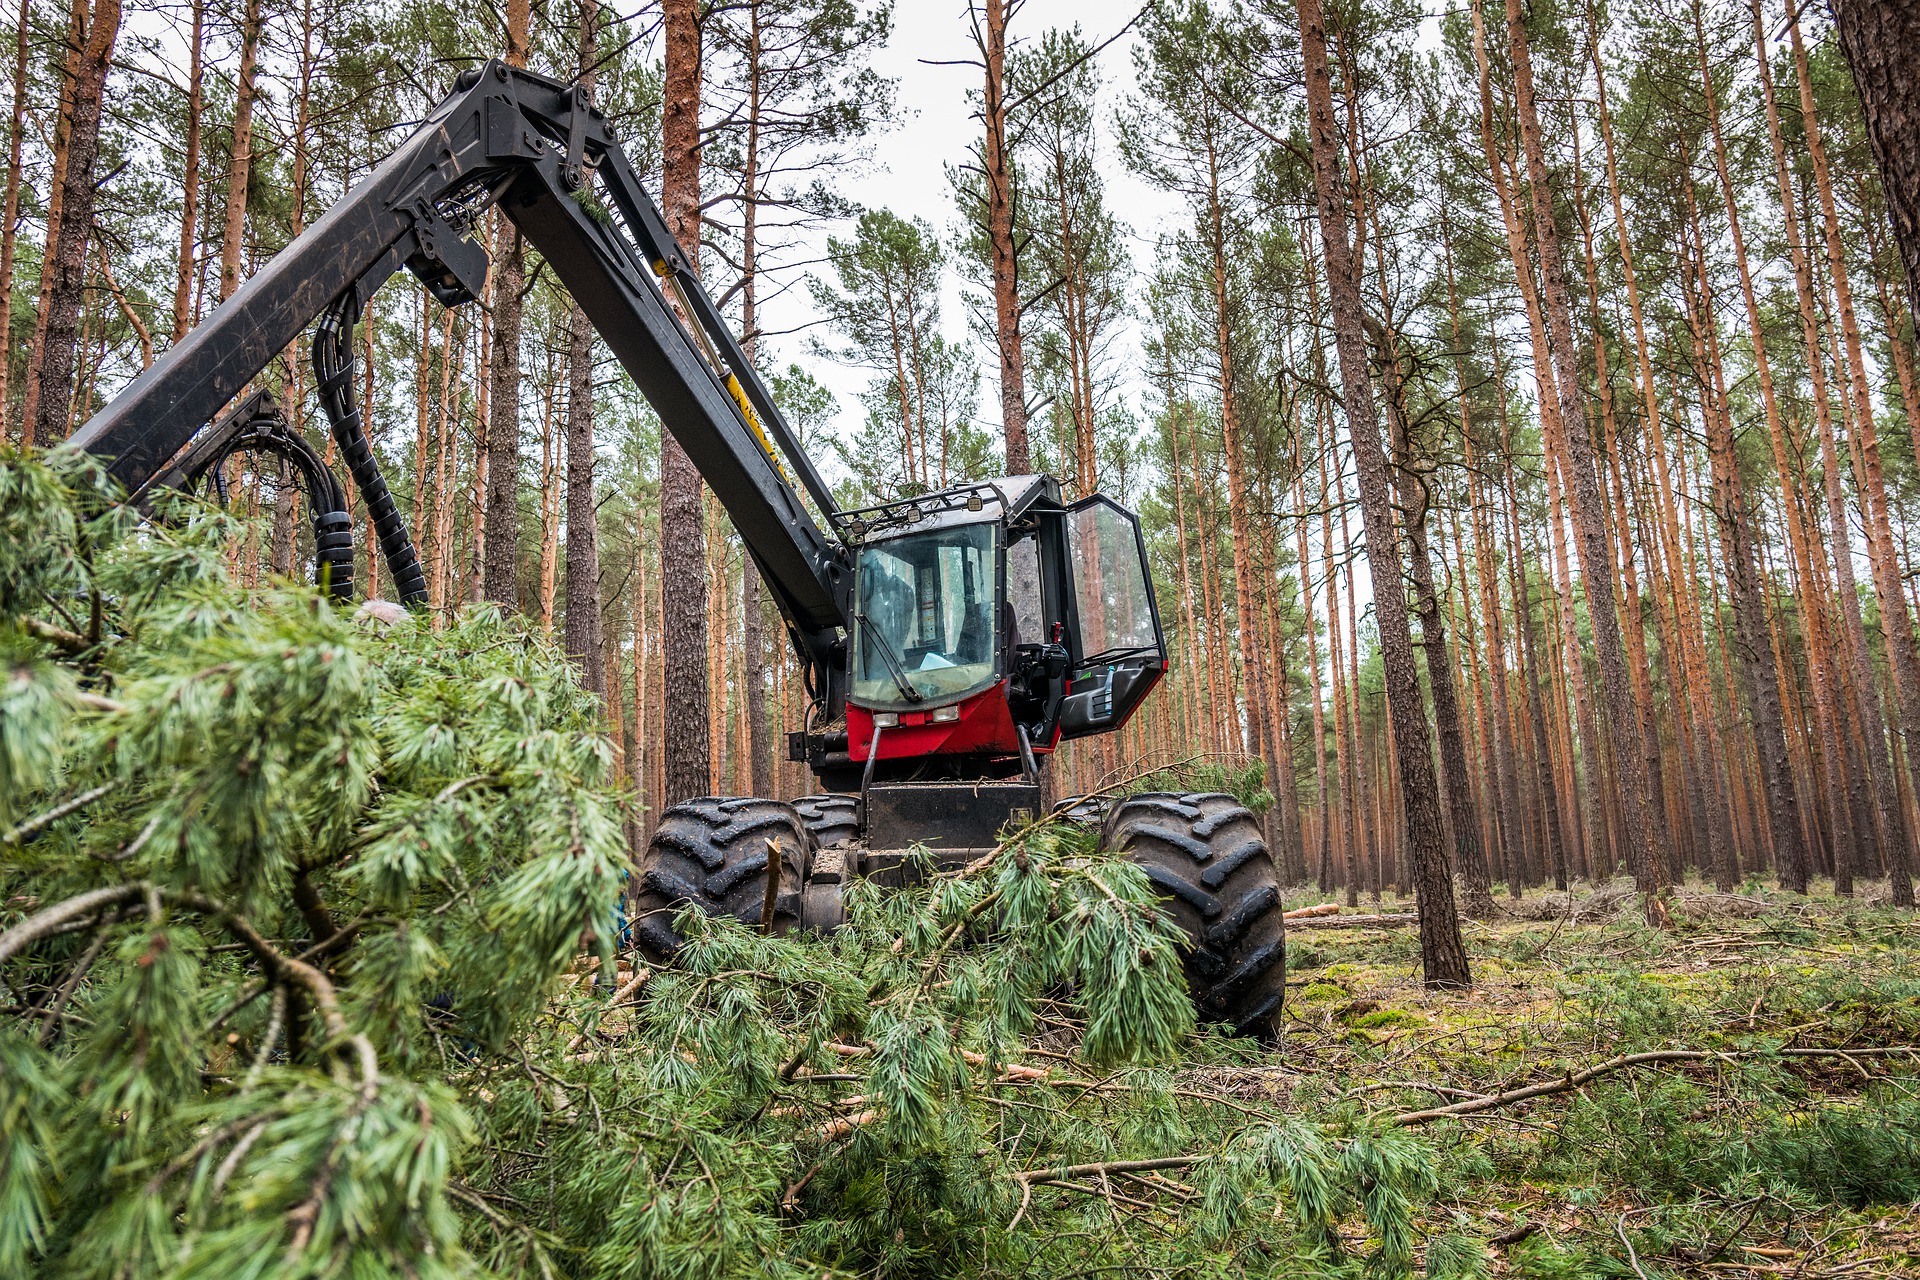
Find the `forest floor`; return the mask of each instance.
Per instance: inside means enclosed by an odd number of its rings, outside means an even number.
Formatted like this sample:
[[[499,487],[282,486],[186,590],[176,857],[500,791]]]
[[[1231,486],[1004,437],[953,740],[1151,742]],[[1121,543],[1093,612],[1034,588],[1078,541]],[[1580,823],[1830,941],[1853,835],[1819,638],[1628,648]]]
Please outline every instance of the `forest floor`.
[[[1466,926],[1476,986],[1460,994],[1423,990],[1413,929],[1350,927],[1300,929],[1290,937],[1289,1012],[1283,1045],[1256,1061],[1185,1069],[1191,1088],[1297,1113],[1361,1112],[1379,1119],[1547,1084],[1629,1053],[1698,1052],[1701,1056],[1618,1065],[1581,1086],[1416,1126],[1444,1154],[1439,1193],[1422,1211],[1426,1231],[1456,1230],[1487,1241],[1493,1274],[1536,1276],[1874,1277],[1920,1275],[1920,1068],[1912,1046],[1920,1042],[1920,917],[1867,901],[1779,895],[1752,883],[1733,896],[1691,886],[1677,893],[1674,930],[1659,934],[1640,923],[1635,898],[1622,885],[1502,902],[1502,918]],[[1408,911],[1390,896],[1372,912]]]

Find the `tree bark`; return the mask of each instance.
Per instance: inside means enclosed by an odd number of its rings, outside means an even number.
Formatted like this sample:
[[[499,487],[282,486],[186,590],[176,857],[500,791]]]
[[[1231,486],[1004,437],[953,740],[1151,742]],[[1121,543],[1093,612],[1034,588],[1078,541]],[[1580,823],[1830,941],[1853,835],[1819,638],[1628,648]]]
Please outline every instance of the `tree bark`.
[[[764,103],[762,66],[761,0],[752,0],[748,7],[749,35],[748,102],[742,219],[742,346],[750,364],[758,362],[757,312],[759,168],[760,136]],[[762,585],[758,565],[747,555],[742,571],[743,661],[747,731],[743,747],[749,754],[748,789],[756,796],[773,795],[767,697],[768,656],[767,633],[762,615]]]
[[[1464,887],[1466,912],[1472,918],[1485,919],[1494,914],[1487,865],[1479,841],[1480,823],[1471,792],[1460,703],[1447,641],[1446,623],[1439,604],[1428,539],[1428,516],[1432,504],[1428,479],[1419,473],[1413,451],[1397,337],[1390,320],[1373,328],[1377,357],[1382,372],[1395,458],[1395,480],[1407,541],[1409,559],[1440,749],[1441,773],[1452,830],[1456,867]]]
[[[594,333],[582,308],[575,302],[569,312],[570,349],[567,429],[565,646],[582,673],[585,688],[604,697],[608,691],[599,582],[598,527],[595,493],[596,466],[593,409]],[[598,0],[582,0],[580,7],[578,82],[593,91]]]
[[[201,118],[204,96],[203,46],[204,38],[205,0],[192,0],[187,113],[185,128],[183,172],[183,195],[172,320],[172,340],[178,342],[192,326],[194,281],[197,255]]]
[[[1533,198],[1537,241],[1561,408],[1560,425],[1570,466],[1571,508],[1580,544],[1583,579],[1611,741],[1623,748],[1614,752],[1614,771],[1626,830],[1628,861],[1651,923],[1668,924],[1661,850],[1655,842],[1651,800],[1643,757],[1627,747],[1641,737],[1615,601],[1604,513],[1599,494],[1596,460],[1580,399],[1579,362],[1536,104],[1522,0],[1506,0],[1507,25],[1515,79],[1517,113]]]
[[[26,120],[31,0],[20,0],[13,73],[14,85],[8,137],[8,160],[3,212],[0,216],[0,440],[11,440],[11,316],[12,284],[18,237],[19,200],[22,183],[22,151]]]
[[[232,132],[232,148],[224,215],[220,281],[218,299],[224,302],[238,287],[244,238],[248,186],[252,165],[252,118],[256,92],[257,55],[261,25],[260,0],[246,0],[241,26],[241,44]]]
[[[1890,218],[1901,253],[1913,314],[1920,315],[1920,79],[1914,75],[1915,60],[1920,57],[1920,7],[1907,0],[1831,0],[1836,33],[1861,99],[1868,138],[1879,167]]]
[[[1007,474],[1018,475],[1031,472],[1017,260],[1013,223],[1013,178],[1007,119],[1008,97],[1005,84],[1006,27],[1009,15],[1008,0],[985,0],[981,9],[971,9],[985,72],[983,107],[984,131],[982,158],[987,186],[987,225]]]
[[[1723,388],[1719,388],[1719,404],[1710,422],[1709,449],[1716,454],[1716,514],[1732,572],[1730,582],[1756,749],[1762,774],[1777,874],[1784,887],[1804,892],[1807,877],[1805,848],[1801,836],[1800,809],[1782,725],[1780,672],[1774,664],[1755,549],[1733,447],[1733,427]],[[1718,175],[1744,299],[1762,399],[1790,526],[1797,524],[1797,510],[1791,499],[1783,432],[1727,154],[1697,0],[1693,12],[1697,50]],[[1700,279],[1710,359],[1717,380],[1722,375],[1703,259]],[[1689,209],[1695,200],[1689,180]]]
[[[497,220],[492,263],[492,327],[490,409],[486,429],[486,501],[483,570],[484,597],[510,611],[518,609],[521,352],[524,280],[523,242],[518,227],[504,215]],[[531,17],[530,0],[506,0],[506,61],[514,67],[527,66]]]
[[[121,19],[121,0],[98,0],[88,17],[83,46],[74,65],[60,204],[46,293],[42,300],[40,340],[35,343],[35,368],[28,376],[39,392],[29,428],[36,445],[47,448],[65,437],[73,402],[78,318],[83,296],[86,258],[95,202],[94,166],[98,153],[104,87]]]
[[[1319,0],[1299,0],[1298,9],[1305,65],[1315,193],[1345,405],[1356,462],[1391,725],[1399,756],[1399,780],[1416,880],[1424,977],[1428,987],[1470,986],[1471,974],[1458,922],[1422,697],[1414,661],[1404,585],[1399,573],[1390,484],[1374,411],[1366,351],[1359,277],[1351,253],[1345,205],[1337,188],[1339,158],[1324,21]]]
[[[1854,441],[1858,449],[1855,480],[1867,534],[1869,561],[1882,614],[1882,633],[1893,678],[1895,702],[1886,718],[1900,722],[1896,732],[1915,731],[1915,741],[1906,744],[1909,771],[1920,768],[1920,660],[1891,539],[1872,407],[1824,145],[1814,105],[1811,78],[1797,20],[1790,27],[1810,159],[1824,223],[1828,265],[1846,357],[1847,383],[1852,393]],[[1894,902],[1906,906],[1914,905],[1911,877],[1913,854],[1905,830],[1905,813],[1896,799],[1889,804],[1900,825],[1889,822],[1889,838],[1882,850],[1890,877]]]
[[[665,777],[662,804],[669,805],[711,792],[708,656],[708,571],[700,476],[671,431],[662,430],[660,459],[661,495],[660,528],[663,632]],[[696,272],[700,263],[700,147],[701,38],[694,0],[664,0],[665,72],[662,117],[662,185],[665,222]]]

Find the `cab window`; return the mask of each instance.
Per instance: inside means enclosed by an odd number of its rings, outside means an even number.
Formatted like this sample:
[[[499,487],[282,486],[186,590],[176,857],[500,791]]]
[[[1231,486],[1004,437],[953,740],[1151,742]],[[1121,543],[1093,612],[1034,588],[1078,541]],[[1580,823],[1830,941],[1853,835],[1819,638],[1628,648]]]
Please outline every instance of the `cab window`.
[[[987,686],[996,677],[998,636],[995,614],[995,524],[982,523],[913,534],[862,547],[856,569],[852,698],[862,706],[911,708],[925,702],[948,702]]]

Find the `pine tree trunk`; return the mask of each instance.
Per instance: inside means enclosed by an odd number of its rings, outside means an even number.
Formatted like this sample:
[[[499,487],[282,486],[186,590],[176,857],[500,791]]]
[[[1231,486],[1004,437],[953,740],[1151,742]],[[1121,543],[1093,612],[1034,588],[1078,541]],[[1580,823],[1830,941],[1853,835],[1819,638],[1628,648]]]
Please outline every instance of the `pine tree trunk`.
[[[1510,892],[1518,894],[1522,812],[1517,796],[1519,780],[1512,729],[1513,717],[1509,694],[1509,670],[1500,616],[1499,593],[1492,540],[1485,513],[1478,474],[1474,467],[1470,431],[1463,422],[1462,439],[1469,451],[1466,456],[1471,506],[1470,520],[1482,617],[1488,641],[1488,683],[1491,689],[1495,774],[1498,801],[1495,807],[1495,874],[1508,882]]]
[[[95,203],[94,167],[98,152],[104,88],[121,19],[121,0],[98,0],[88,17],[84,43],[74,63],[57,226],[40,316],[41,323],[28,390],[39,388],[29,429],[35,444],[46,448],[66,437],[75,388],[78,319],[84,293],[86,259]]]
[[[763,110],[761,0],[748,0],[749,41],[749,93],[742,210],[742,346],[750,364],[758,362],[757,271],[760,131]],[[743,553],[743,658],[747,731],[743,745],[749,755],[748,790],[756,796],[773,795],[767,697],[768,670],[767,633],[762,614],[762,585],[758,565]]]
[[[248,185],[252,167],[252,117],[256,93],[255,84],[258,48],[261,25],[260,0],[246,0],[241,25],[241,44],[232,133],[232,149],[223,227],[219,300],[224,301],[238,288],[246,218]]]
[[[1347,907],[1358,906],[1358,847],[1362,825],[1357,799],[1357,751],[1348,704],[1348,689],[1343,660],[1344,643],[1339,604],[1339,570],[1333,561],[1332,510],[1336,503],[1342,507],[1341,566],[1350,570],[1344,518],[1344,480],[1337,491],[1329,486],[1327,460],[1333,449],[1333,430],[1323,405],[1320,418],[1325,429],[1320,464],[1323,553],[1327,563],[1326,582],[1329,641],[1340,796],[1339,810],[1342,884]]]
[[[566,559],[564,641],[567,652],[581,672],[585,688],[604,697],[608,694],[603,615],[600,598],[597,506],[595,496],[596,464],[593,411],[594,333],[583,310],[576,301],[569,311],[568,410],[566,425]],[[577,81],[590,95],[595,83],[597,0],[582,0],[579,10]]]
[[[427,553],[425,541],[429,516],[427,491],[430,445],[430,383],[432,360],[430,293],[422,288],[419,299],[415,378],[415,433],[413,467],[414,484],[411,536],[423,559]]]
[[[664,689],[664,805],[710,793],[712,787],[708,665],[707,560],[701,477],[670,430],[661,432],[661,496],[660,529],[663,632],[662,647]],[[662,115],[664,215],[669,229],[696,272],[700,261],[700,147],[701,37],[693,0],[664,0],[665,74]]]
[[[1024,475],[1031,471],[1017,257],[1013,220],[1014,178],[1007,116],[1008,96],[1005,83],[1006,30],[1011,8],[1007,0],[984,0],[980,8],[970,7],[985,73],[983,108],[984,133],[982,159],[987,189],[987,226],[1007,475]]]
[[[1886,717],[1913,728],[1920,740],[1920,659],[1892,544],[1871,402],[1821,130],[1815,113],[1811,80],[1798,23],[1790,26],[1808,148],[1824,223],[1829,273],[1846,353],[1847,384],[1852,391],[1853,439],[1860,453],[1855,478],[1867,534],[1869,558],[1881,611],[1881,627],[1897,700]],[[1889,823],[1889,839],[1882,847],[1896,905],[1914,906],[1911,872],[1914,862],[1903,814],[1895,807],[1900,824]],[[1920,752],[1906,743],[1908,769],[1920,771]]]
[[[1277,758],[1268,745],[1265,724],[1265,675],[1255,599],[1252,540],[1247,521],[1249,501],[1240,435],[1240,416],[1232,363],[1232,337],[1227,286],[1227,248],[1219,173],[1210,147],[1209,153],[1208,224],[1211,261],[1217,367],[1221,399],[1222,442],[1228,493],[1228,514],[1235,592],[1235,620],[1244,675],[1247,737],[1243,744],[1248,753],[1263,757],[1271,773],[1277,774]]]
[[[65,173],[67,167],[75,91],[84,50],[89,0],[70,0],[59,99],[55,119],[49,192],[43,220],[45,233],[36,300],[35,316],[22,399],[21,434],[23,441],[33,442],[43,387],[42,372],[49,314],[47,304],[52,292],[61,228],[61,213],[66,192]]]
[[[1547,732],[1548,719],[1540,691],[1540,666],[1533,624],[1533,609],[1528,584],[1527,555],[1522,544],[1518,486],[1510,447],[1503,440],[1501,451],[1507,490],[1509,494],[1508,565],[1520,664],[1518,674],[1523,693],[1523,705],[1515,712],[1530,725],[1532,764],[1537,780],[1536,798],[1545,845],[1522,862],[1512,895],[1519,898],[1522,883],[1543,883],[1549,869],[1565,866],[1566,846],[1559,800],[1553,779],[1553,759]]]
[[[1650,667],[1626,496],[1622,484],[1616,411],[1600,307],[1600,289],[1593,231],[1576,131],[1574,135],[1574,205],[1582,236],[1582,263],[1587,287],[1596,375],[1608,465],[1601,473],[1603,508],[1613,514],[1609,522],[1619,548],[1618,576],[1624,604],[1623,628],[1641,731],[1638,743],[1647,765],[1651,820],[1657,824],[1654,840],[1662,850],[1671,850],[1671,836],[1667,824],[1665,770],[1650,679]],[[1617,864],[1619,849],[1610,850],[1609,876]],[[1609,474],[1617,504],[1606,492]],[[1608,810],[1617,819],[1617,806]],[[1597,43],[1597,30],[1589,37]]]
[[[1305,617],[1315,776],[1315,821],[1314,842],[1318,854],[1314,867],[1306,873],[1314,878],[1321,893],[1328,893],[1332,888],[1330,824],[1325,716],[1317,641],[1318,624],[1313,602],[1308,547],[1303,468],[1295,479],[1296,534],[1298,574],[1301,585],[1301,607]]]
[[[594,335],[584,310],[576,303],[570,308],[566,437],[566,574],[564,640],[568,654],[581,670],[585,688],[604,697],[607,684],[599,584],[593,402]]]
[[[497,220],[492,259],[492,331],[490,413],[487,423],[487,460],[484,575],[484,597],[510,611],[518,609],[521,364],[524,279],[524,245],[518,227],[503,215]],[[506,62],[515,67],[527,66],[531,18],[530,0],[506,0]]]
[[[1886,803],[1893,787],[1871,656],[1858,602],[1859,595],[1854,576],[1850,524],[1847,517],[1823,347],[1819,332],[1813,277],[1768,75],[1763,72],[1781,201],[1795,273],[1796,289],[1820,446],[1829,537],[1834,569],[1833,598],[1840,612],[1840,633],[1834,644],[1841,652],[1834,664],[1835,713],[1847,728],[1841,739],[1852,758],[1866,765],[1845,770],[1856,839],[1851,847],[1836,849],[1834,872],[1836,893],[1851,894],[1854,869],[1873,866],[1891,835],[1894,816]]]
[[[1801,839],[1799,805],[1781,721],[1781,684],[1766,631],[1766,611],[1736,458],[1733,449],[1733,428],[1726,402],[1708,282],[1702,260],[1700,280],[1709,357],[1720,393],[1718,411],[1710,416],[1709,449],[1715,455],[1716,509],[1732,572],[1730,582],[1755,744],[1763,779],[1776,868],[1783,887],[1805,891],[1807,854]],[[1716,164],[1742,289],[1765,414],[1791,525],[1795,522],[1781,423],[1729,165],[1697,0],[1693,9],[1696,43]],[[1689,179],[1689,212],[1694,214],[1694,196]]]
[[[1318,0],[1299,0],[1298,7],[1306,72],[1314,181],[1334,330],[1369,551],[1374,600],[1393,737],[1399,748],[1399,777],[1417,889],[1424,979],[1429,987],[1470,986],[1471,975],[1455,909],[1451,869],[1442,837],[1440,805],[1398,560],[1390,484],[1374,411],[1365,344],[1359,276],[1351,256],[1346,210],[1337,188],[1338,151],[1324,21]]]
[[[1178,568],[1181,614],[1181,640],[1187,713],[1186,736],[1190,742],[1200,741],[1200,720],[1196,704],[1206,672],[1204,658],[1199,645],[1190,568],[1191,561],[1183,469],[1180,464],[1180,443],[1177,425],[1180,403],[1176,398],[1172,367],[1171,343],[1169,339],[1163,345],[1167,401],[1164,428],[1168,476],[1173,489],[1176,545],[1175,557]]]
[[[1440,752],[1441,775],[1452,832],[1456,869],[1464,886],[1466,912],[1472,918],[1487,919],[1493,912],[1487,868],[1478,837],[1480,823],[1471,797],[1465,742],[1458,697],[1431,560],[1427,524],[1431,501],[1427,480],[1418,471],[1412,445],[1398,341],[1390,317],[1386,324],[1372,326],[1395,454],[1395,482],[1407,547]]]
[[[1832,0],[1835,30],[1862,102],[1866,132],[1879,168],[1890,218],[1901,253],[1913,312],[1920,316],[1920,80],[1914,76],[1915,59],[1920,56],[1920,7],[1907,0]]]
[[[0,440],[11,441],[11,371],[13,346],[11,340],[13,278],[18,239],[20,194],[22,185],[22,151],[26,123],[31,7],[31,0],[20,0],[13,74],[13,97],[9,128],[6,185],[0,221]]]
[[[1186,416],[1190,462],[1195,498],[1205,625],[1204,634],[1207,653],[1207,687],[1211,748],[1216,753],[1227,753],[1231,737],[1237,744],[1238,732],[1230,712],[1233,699],[1233,682],[1230,662],[1223,643],[1223,611],[1219,580],[1214,560],[1216,522],[1210,500],[1211,488],[1199,454],[1199,429],[1189,406]]]
[[[1571,472],[1571,509],[1581,545],[1583,579],[1611,741],[1632,744],[1640,733],[1615,600],[1595,456],[1580,399],[1579,363],[1535,99],[1522,0],[1507,0],[1507,23],[1514,70],[1518,119],[1532,190],[1539,255],[1561,407],[1561,427]],[[1651,923],[1668,924],[1661,850],[1655,843],[1651,801],[1643,758],[1629,749],[1615,753],[1614,769],[1628,841],[1628,860]]]
[[[172,317],[172,340],[178,342],[193,324],[193,299],[197,260],[199,179],[204,85],[204,38],[205,0],[191,0],[191,23],[188,80],[188,100],[185,127],[181,216]]]

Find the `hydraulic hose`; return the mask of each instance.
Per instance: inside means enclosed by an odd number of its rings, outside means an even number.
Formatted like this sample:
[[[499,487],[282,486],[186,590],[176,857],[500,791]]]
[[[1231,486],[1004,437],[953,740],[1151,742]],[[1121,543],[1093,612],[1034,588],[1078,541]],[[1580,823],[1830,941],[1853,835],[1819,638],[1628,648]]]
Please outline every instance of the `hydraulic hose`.
[[[313,360],[319,401],[330,425],[334,440],[373,521],[375,535],[401,603],[410,606],[425,605],[428,595],[424,574],[404,520],[378,467],[353,392],[355,365],[352,333],[361,313],[357,296],[351,289],[322,315],[314,335]]]

